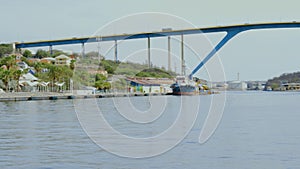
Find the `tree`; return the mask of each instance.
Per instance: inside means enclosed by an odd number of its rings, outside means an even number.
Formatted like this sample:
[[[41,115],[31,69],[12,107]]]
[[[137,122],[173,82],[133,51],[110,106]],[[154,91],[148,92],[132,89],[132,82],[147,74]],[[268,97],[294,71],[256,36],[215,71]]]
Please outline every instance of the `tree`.
[[[47,51],[40,49],[36,52],[35,57],[36,58],[41,58],[39,59],[46,57],[50,57],[50,53]]]
[[[52,81],[56,81],[58,80],[61,73],[62,73],[61,69],[57,66],[53,65],[49,65],[48,69],[49,69],[48,75],[50,80]]]
[[[11,74],[10,70],[7,70],[0,68],[0,77],[5,87],[5,90],[8,91],[8,86],[11,76]]]
[[[106,81],[107,78],[102,74],[98,74],[100,73],[96,74],[95,79],[95,81],[100,81],[98,80],[102,81]]]
[[[16,86],[15,91],[17,91],[18,93],[19,89],[19,80],[22,75],[23,75],[23,71],[18,69],[14,69],[16,68],[12,69],[11,70],[10,75],[11,73],[11,78],[16,81],[16,83],[15,88]]]
[[[111,88],[111,84],[105,80],[107,80],[107,79],[104,75],[100,74],[96,74],[95,79],[95,87],[102,90],[106,90],[105,91]]]
[[[101,60],[100,66],[104,68],[109,74],[114,74],[114,72],[117,68],[119,64],[120,63],[113,62],[115,61],[107,60],[103,60],[102,62]]]
[[[22,55],[26,58],[31,58],[33,56],[31,52],[32,51],[26,50],[25,50]]]
[[[27,65],[31,66],[33,64],[31,63],[30,63],[26,57],[21,57],[21,61],[26,63]]]
[[[75,67],[75,64],[76,60],[71,60],[70,67],[70,69],[74,71]]]
[[[13,49],[12,44],[0,44],[0,57],[2,57],[7,54],[11,54],[13,51]]]
[[[138,77],[147,77],[162,78],[172,78],[172,76],[167,72],[158,68],[152,68],[148,69],[145,69],[135,75]]]
[[[33,66],[36,72],[36,73],[40,73],[42,71],[43,67],[41,62],[35,62]]]
[[[95,86],[96,88],[101,90],[105,90],[105,91],[111,88],[111,84],[108,82],[99,80],[95,82]]]
[[[51,82],[52,86],[54,86],[54,83],[57,82],[65,82],[66,86],[69,86],[70,78],[74,77],[73,76],[73,71],[67,66],[59,66],[48,64],[47,67],[48,71],[49,70],[46,77],[48,78],[43,80],[47,80]]]
[[[1,66],[3,65],[6,65],[8,70],[15,65],[16,65],[16,63],[15,56],[11,55],[11,56],[4,57],[3,60],[2,58],[0,62]]]
[[[61,54],[68,55],[68,54],[60,50],[52,50],[52,56],[51,57],[55,57],[61,55]],[[49,55],[50,56],[50,52]]]

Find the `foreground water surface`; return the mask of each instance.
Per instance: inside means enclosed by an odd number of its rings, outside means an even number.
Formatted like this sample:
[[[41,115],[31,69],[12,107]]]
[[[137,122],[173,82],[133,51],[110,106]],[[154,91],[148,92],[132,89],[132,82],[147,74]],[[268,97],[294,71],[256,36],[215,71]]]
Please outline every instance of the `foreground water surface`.
[[[135,168],[167,168],[171,169],[178,168],[205,168],[224,169],[241,168],[258,169],[271,168],[275,169],[284,168],[300,168],[300,92],[227,92],[223,117],[214,135],[205,144],[199,144],[198,138],[205,119],[210,108],[211,96],[200,96],[200,110],[196,121],[191,131],[184,140],[171,150],[156,157],[136,159],[120,157],[112,154],[104,150],[92,141],[83,130],[79,122],[75,111],[74,100],[7,102],[0,102],[0,168],[120,168],[124,169]],[[159,134],[168,128],[176,118],[176,113],[181,102],[178,96],[154,96],[165,98],[167,102],[164,114],[153,123],[145,124],[134,124],[124,119],[118,112],[113,98],[103,98],[90,101],[96,101],[108,122],[117,130],[124,134],[139,137],[147,137]],[[133,106],[142,111],[148,109],[151,105],[148,97],[131,97],[130,101]]]

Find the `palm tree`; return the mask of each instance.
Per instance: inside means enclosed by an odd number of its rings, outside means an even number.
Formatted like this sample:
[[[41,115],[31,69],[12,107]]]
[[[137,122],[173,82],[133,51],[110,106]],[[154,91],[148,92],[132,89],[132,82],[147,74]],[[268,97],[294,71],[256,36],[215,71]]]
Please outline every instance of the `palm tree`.
[[[6,92],[8,92],[8,86],[11,76],[11,72],[8,70],[0,69],[0,78],[1,78],[3,83],[5,87]]]
[[[34,70],[35,68],[36,73],[40,73],[42,69],[43,68],[41,63],[40,62],[36,62],[34,65]]]
[[[8,57],[4,57],[1,61],[1,65],[6,65],[8,70],[14,66],[15,64],[16,66],[16,63],[15,56],[6,56]]]
[[[20,78],[23,74],[23,71],[18,69],[12,69],[11,72],[12,79],[16,80],[16,84],[15,88],[16,86],[16,91],[19,92],[19,82]]]

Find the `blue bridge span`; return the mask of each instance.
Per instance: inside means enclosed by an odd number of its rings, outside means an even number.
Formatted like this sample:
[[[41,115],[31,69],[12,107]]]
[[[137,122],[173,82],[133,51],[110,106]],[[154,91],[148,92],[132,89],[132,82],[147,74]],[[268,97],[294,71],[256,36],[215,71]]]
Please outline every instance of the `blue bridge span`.
[[[226,35],[224,37],[214,48],[194,69],[189,76],[190,78],[200,69],[204,66],[207,61],[211,58],[230,40],[238,34],[249,30],[268,29],[296,28],[300,28],[300,22],[291,22],[265,23],[250,24],[223,26],[212,27],[200,28],[177,30],[166,29],[161,31],[155,32],[149,32],[129,34],[114,35],[104,36],[98,36],[79,38],[60,39],[56,40],[51,40],[28,42],[23,42],[21,43],[17,42],[14,44],[16,49],[26,48],[41,47],[49,46],[52,51],[52,46],[78,44],[82,44],[83,50],[84,53],[84,43],[91,43],[109,41],[115,41],[115,60],[117,60],[117,41],[125,40],[140,39],[148,39],[148,64],[150,68],[150,39],[160,37],[168,37],[169,62],[168,66],[170,70],[170,36],[181,36],[181,51],[182,75],[184,71],[183,40],[183,35],[200,34],[211,33],[226,32]]]

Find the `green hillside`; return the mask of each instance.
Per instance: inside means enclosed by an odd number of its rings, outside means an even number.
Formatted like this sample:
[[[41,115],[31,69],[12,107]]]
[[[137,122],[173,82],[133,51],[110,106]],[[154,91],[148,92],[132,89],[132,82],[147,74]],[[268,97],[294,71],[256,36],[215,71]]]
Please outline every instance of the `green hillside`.
[[[161,78],[173,78],[174,76],[174,72],[172,75],[172,72],[168,72],[164,70],[156,68],[151,68],[149,69],[145,69],[141,71],[136,74],[137,77],[146,77]]]
[[[148,65],[136,63],[128,62],[120,62],[116,63],[115,61],[109,60],[102,60],[100,64],[100,65],[99,69],[106,70],[109,74],[122,75],[130,76],[145,77],[164,78],[172,78],[176,76],[176,73],[164,70],[165,69],[159,68],[148,68]]]
[[[273,79],[268,80],[266,85],[272,88],[273,89],[279,88],[282,83],[300,83],[300,72],[295,72],[293,73],[288,73],[282,74],[282,75],[278,77],[274,77]]]

